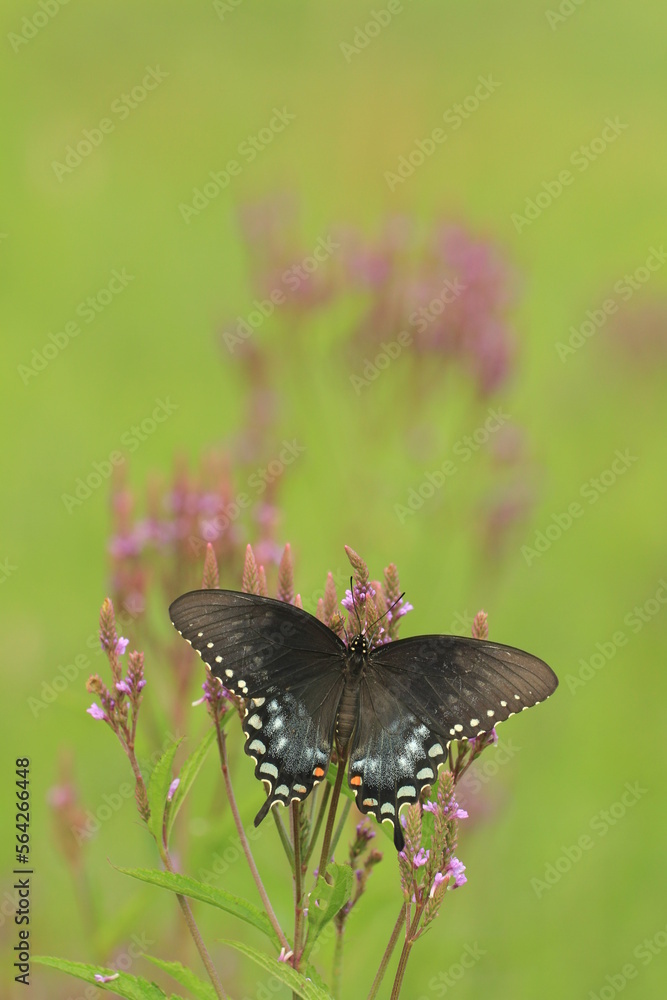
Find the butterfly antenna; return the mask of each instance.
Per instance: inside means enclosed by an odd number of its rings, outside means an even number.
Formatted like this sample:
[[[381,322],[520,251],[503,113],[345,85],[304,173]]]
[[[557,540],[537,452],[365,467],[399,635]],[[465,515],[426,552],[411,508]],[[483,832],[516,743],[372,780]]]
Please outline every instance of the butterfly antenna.
[[[353,582],[353,578],[351,575],[350,580],[350,591],[354,610],[357,618],[358,626],[358,630],[361,635],[362,629],[361,621],[358,608],[355,600],[354,593]]]
[[[393,609],[402,599],[405,595],[405,591],[399,595],[399,596],[385,612],[382,616],[381,616],[372,624],[371,628],[374,629]]]

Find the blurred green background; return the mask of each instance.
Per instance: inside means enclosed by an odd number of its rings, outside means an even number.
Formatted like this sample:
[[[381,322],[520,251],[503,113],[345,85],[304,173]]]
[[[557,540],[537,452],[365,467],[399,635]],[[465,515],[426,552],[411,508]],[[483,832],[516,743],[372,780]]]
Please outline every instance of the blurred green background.
[[[91,944],[54,831],[46,792],[59,781],[58,753],[69,749],[83,808],[93,809],[128,778],[128,766],[108,730],[88,717],[83,673],[37,718],[27,700],[86,649],[107,584],[108,482],[69,513],[61,498],[165,397],[178,408],[129,458],[129,481],[142,491],[150,472],[169,474],[176,451],[196,460],[208,447],[225,445],[247,418],[240,364],[217,341],[221,322],[251,308],[246,262],[236,217],[239,204],[286,189],[300,199],[306,248],[338,221],[377,234],[386,216],[405,212],[423,226],[440,217],[461,220],[499,245],[522,281],[515,321],[520,345],[516,378],[498,398],[527,435],[536,503],[497,563],[473,555],[464,480],[454,512],[440,496],[400,525],[393,507],[446,459],[464,390],[451,383],[421,416],[431,429],[426,446],[415,447],[391,392],[405,391],[398,368],[359,396],[331,364],[337,317],[292,340],[267,320],[258,339],[279,353],[278,388],[288,402],[267,446],[272,455],[284,437],[301,439],[307,451],[284,477],[278,537],[293,544],[299,590],[307,595],[323,585],[326,570],[345,572],[344,542],[362,552],[375,576],[394,560],[414,610],[402,635],[449,630],[455,616],[488,610],[492,638],[533,650],[555,667],[562,685],[549,703],[501,727],[501,741],[522,749],[485,784],[483,818],[462,828],[458,854],[468,866],[469,885],[452,896],[408,967],[404,996],[601,997],[662,997],[667,976],[665,825],[665,582],[664,327],[646,349],[641,308],[664,297],[667,271],[658,269],[628,305],[638,314],[615,341],[605,326],[563,361],[555,347],[608,297],[615,281],[639,268],[665,237],[664,18],[662,5],[613,2],[554,6],[524,2],[448,4],[408,2],[367,46],[347,59],[341,48],[371,16],[371,7],[355,4],[243,3],[68,4],[25,30],[41,5],[9,2],[2,12],[5,141],[2,158],[3,414],[2,571],[4,845],[1,938],[8,995],[23,995],[12,982],[12,771],[15,756],[32,758],[33,905],[32,946],[39,953],[92,961]],[[178,914],[157,891],[129,883],[110,866],[156,863],[130,800],[85,844],[85,868],[111,954],[126,948],[131,931],[147,936],[153,953],[170,958],[180,937]],[[365,997],[401,900],[389,841],[385,857],[349,926],[343,996]],[[383,176],[488,74],[501,86],[406,182],[391,192]],[[188,225],[178,208],[284,105],[296,118]],[[20,368],[76,315],[77,304],[107,285],[114,268],[134,276],[128,287],[45,368],[25,381]],[[58,179],[51,164],[105,117],[116,99],[159,65],[164,79],[75,169]],[[512,220],[603,128],[608,117],[628,126],[530,225],[518,231]],[[263,976],[215,943],[231,930],[201,910],[206,936],[233,997],[255,997]],[[285,921],[291,907],[271,828],[256,839],[257,860]],[[228,814],[217,825],[190,812],[196,866],[234,839]],[[39,997],[84,997],[85,985],[34,965],[31,992]],[[244,817],[252,817],[261,796],[237,737],[232,752]],[[537,558],[521,552],[576,500],[585,512]],[[581,487],[611,467],[617,448],[637,458],[593,504],[582,501]],[[443,977],[475,943],[484,955],[449,987]],[[242,865],[232,863],[219,884],[254,898]],[[204,812],[220,792],[212,758],[197,800]],[[146,696],[170,680],[150,661]],[[567,851],[587,834],[593,845],[568,866]],[[633,805],[620,805],[627,782],[640,787]],[[551,864],[564,872],[540,889]],[[138,959],[131,971],[156,974]]]

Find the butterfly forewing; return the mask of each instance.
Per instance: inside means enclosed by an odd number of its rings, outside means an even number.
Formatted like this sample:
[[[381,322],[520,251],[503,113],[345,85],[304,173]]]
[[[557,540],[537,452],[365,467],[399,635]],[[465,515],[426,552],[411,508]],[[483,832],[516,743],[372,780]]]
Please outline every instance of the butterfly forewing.
[[[410,710],[448,742],[453,739],[467,739],[477,736],[522,710],[537,704],[553,693],[558,683],[555,673],[542,660],[519,649],[487,641],[454,636],[421,636],[389,643],[375,650],[369,658],[369,672],[392,690]]]
[[[326,773],[330,760],[337,711],[344,683],[345,646],[335,634],[314,617],[293,606],[267,598],[230,591],[202,590],[183,595],[170,606],[171,621],[228,690],[247,700],[243,728],[246,737],[245,752],[255,760],[255,775],[267,784],[270,793],[255,821],[259,823],[273,803],[305,798]]]

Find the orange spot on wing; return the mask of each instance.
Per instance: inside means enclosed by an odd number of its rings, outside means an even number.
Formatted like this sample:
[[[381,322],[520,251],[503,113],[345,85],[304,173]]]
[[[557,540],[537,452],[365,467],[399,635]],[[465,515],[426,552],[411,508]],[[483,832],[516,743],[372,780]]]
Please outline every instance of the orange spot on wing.
[[[358,787],[362,785],[362,778],[359,776],[353,776],[350,780],[350,784],[355,787]]]
[[[314,776],[317,777],[324,777],[325,773],[324,769],[320,767],[316,767],[313,772]]]

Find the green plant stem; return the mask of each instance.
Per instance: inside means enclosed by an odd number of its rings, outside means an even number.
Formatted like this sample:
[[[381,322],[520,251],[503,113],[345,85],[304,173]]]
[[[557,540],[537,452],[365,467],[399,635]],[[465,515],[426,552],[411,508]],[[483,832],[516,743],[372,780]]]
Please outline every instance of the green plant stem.
[[[402,985],[404,975],[412,947],[416,939],[419,922],[423,913],[424,903],[417,906],[415,914],[410,927],[407,933],[401,953],[390,998],[390,1000],[398,1000]]]
[[[228,996],[221,984],[214,966],[201,936],[193,915],[187,898],[176,892],[177,898],[189,930],[219,1000],[228,1000]],[[161,857],[166,869],[171,873],[175,873],[168,850],[163,844],[160,851]]]
[[[336,922],[336,932],[332,970],[332,994],[335,1000],[339,1000],[341,995],[340,991],[341,987],[344,936],[345,924],[338,925]]]
[[[402,928],[405,922],[406,904],[403,904],[401,908],[390,938],[368,996],[367,1000],[375,1000],[379,989],[400,934]]]
[[[221,731],[220,726],[216,724],[216,731],[222,771],[228,798],[243,851],[269,920],[275,931],[281,944],[285,949],[289,951],[289,943],[278,921],[263,884],[251,851],[240,815],[234,794],[227,761],[226,742],[226,735]]]
[[[270,812],[273,818],[283,847],[289,862],[292,873],[294,873],[294,851],[291,843],[277,809],[271,809]]]
[[[304,859],[304,865],[307,865],[312,854],[324,817],[332,786],[327,782],[323,788],[321,800],[317,817],[315,824],[313,828],[309,843]]]
[[[340,818],[335,831],[333,835],[330,847],[330,853],[334,853],[344,828],[345,824],[350,812],[352,804],[352,800],[346,798]]]
[[[301,856],[300,802],[295,801],[291,803],[294,852],[294,889],[295,911],[294,936],[294,968],[298,970],[301,943],[302,901],[303,890],[302,885],[302,878],[303,874]]]
[[[345,761],[339,759],[337,773],[329,807],[318,871],[324,878],[326,875],[327,865],[329,861],[331,842],[333,827],[342,785],[345,767]]]

